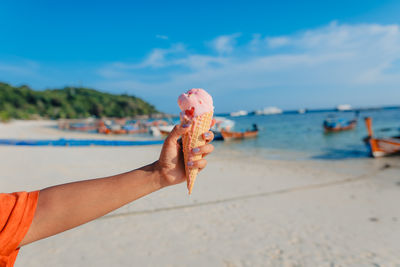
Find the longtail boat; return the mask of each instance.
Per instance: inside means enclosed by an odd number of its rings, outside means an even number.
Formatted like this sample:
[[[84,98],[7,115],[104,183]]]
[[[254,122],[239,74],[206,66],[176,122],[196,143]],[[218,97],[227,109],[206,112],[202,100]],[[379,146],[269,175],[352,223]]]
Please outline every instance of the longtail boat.
[[[341,120],[333,121],[328,119],[324,121],[323,125],[325,132],[338,132],[342,131],[351,130],[355,128],[357,124],[357,120],[355,119],[348,121]]]
[[[82,131],[84,132],[95,131],[97,128],[97,126],[93,124],[83,123],[73,123],[75,124],[71,124],[69,127],[70,130]]]
[[[223,117],[214,117],[215,121],[215,123],[213,127],[211,129],[214,134],[214,140],[217,141],[223,141],[224,139],[221,133],[221,131],[230,132],[233,127],[234,127],[235,123],[234,121]]]
[[[97,129],[98,134],[99,133],[106,134],[127,134],[127,130],[122,128],[120,125],[113,125],[107,126],[102,121]]]
[[[258,130],[250,131],[238,132],[234,132],[223,130],[220,132],[224,140],[228,141],[226,140],[241,139],[254,138],[258,136]]]
[[[368,135],[364,140],[366,143],[370,151],[372,157],[380,157],[389,155],[400,154],[400,136],[398,136],[387,138],[375,138],[373,134],[372,123],[372,119],[368,116],[365,120],[366,126],[368,131]]]

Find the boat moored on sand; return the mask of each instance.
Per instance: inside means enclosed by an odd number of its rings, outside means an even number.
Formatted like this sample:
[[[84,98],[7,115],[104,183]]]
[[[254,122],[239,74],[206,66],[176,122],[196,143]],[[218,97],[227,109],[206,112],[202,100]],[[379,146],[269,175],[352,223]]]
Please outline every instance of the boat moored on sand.
[[[371,156],[376,157],[374,158],[379,157],[398,154],[399,156],[400,154],[400,136],[395,136],[387,138],[375,138],[373,134],[372,123],[372,118],[369,117],[365,118],[366,128],[367,126],[368,136],[363,140],[366,144],[370,151]]]

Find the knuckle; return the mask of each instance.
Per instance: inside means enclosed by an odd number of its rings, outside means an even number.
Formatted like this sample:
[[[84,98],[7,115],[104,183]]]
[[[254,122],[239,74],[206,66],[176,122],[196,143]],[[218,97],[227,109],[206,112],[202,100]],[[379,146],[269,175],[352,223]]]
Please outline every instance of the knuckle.
[[[207,163],[208,162],[204,159],[202,159],[198,161],[198,164],[202,166],[206,165]]]
[[[212,151],[214,148],[215,147],[211,144],[207,144],[205,147],[205,150],[208,152]]]
[[[214,147],[211,143],[209,147],[209,152],[212,152],[214,149]]]

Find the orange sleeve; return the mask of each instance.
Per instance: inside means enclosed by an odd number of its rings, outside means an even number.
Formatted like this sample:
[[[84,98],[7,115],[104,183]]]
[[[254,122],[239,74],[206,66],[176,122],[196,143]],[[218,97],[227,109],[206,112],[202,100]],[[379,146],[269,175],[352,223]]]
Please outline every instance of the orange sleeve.
[[[30,226],[34,216],[39,195],[39,191],[32,192],[22,192],[7,194],[0,193],[0,267],[7,266],[12,266],[18,253],[18,246],[25,236]]]

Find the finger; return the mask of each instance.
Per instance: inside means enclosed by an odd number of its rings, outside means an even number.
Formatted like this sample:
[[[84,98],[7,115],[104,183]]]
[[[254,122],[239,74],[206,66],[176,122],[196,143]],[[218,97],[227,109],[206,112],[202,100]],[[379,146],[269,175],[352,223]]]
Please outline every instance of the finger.
[[[181,135],[182,135],[188,131],[190,127],[189,128],[190,124],[178,124],[180,125],[175,125],[175,126],[168,136],[166,140],[166,142],[177,143],[177,142]]]
[[[205,145],[200,147],[194,148],[192,150],[193,155],[203,154],[203,156],[205,156],[210,153],[214,150],[214,146],[211,144],[207,144]]]
[[[199,159],[201,160],[193,161],[189,161],[188,163],[188,167],[191,168],[197,168],[201,170],[201,169],[205,168],[207,164],[207,160],[203,159]]]
[[[207,143],[210,142],[214,139],[214,133],[211,131],[209,131],[207,132],[202,135],[204,141],[205,140]]]

